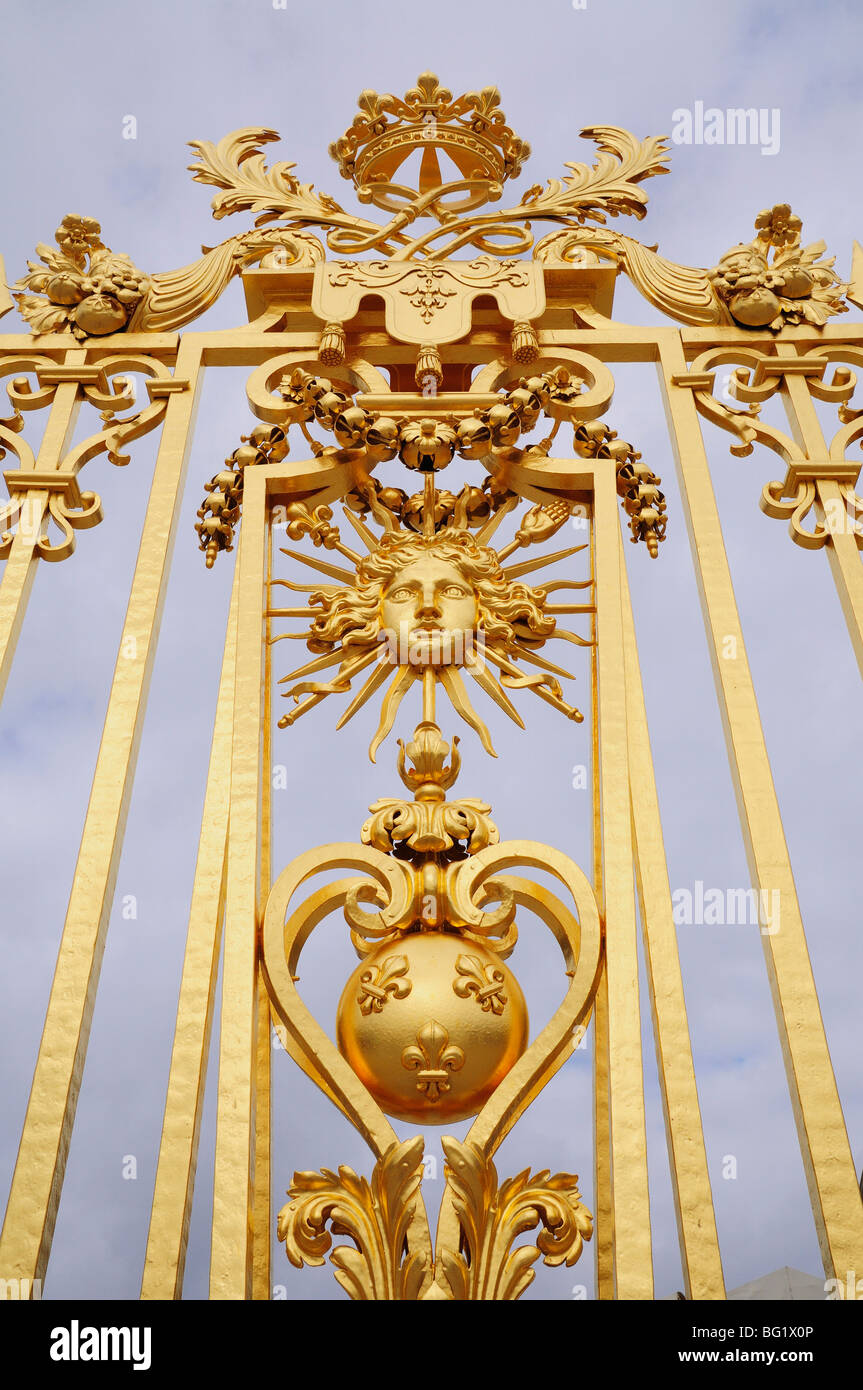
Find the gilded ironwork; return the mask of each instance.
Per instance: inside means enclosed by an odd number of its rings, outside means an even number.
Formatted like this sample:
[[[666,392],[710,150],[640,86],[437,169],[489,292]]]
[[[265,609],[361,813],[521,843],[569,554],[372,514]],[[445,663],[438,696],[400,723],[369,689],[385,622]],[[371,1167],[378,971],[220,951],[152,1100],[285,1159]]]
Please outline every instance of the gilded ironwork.
[[[55,234],[57,249],[40,242],[35,249],[43,265],[28,261],[29,272],[17,282],[12,294],[33,335],[70,332],[79,340],[127,331],[162,332],[180,327],[203,314],[218,298],[231,280],[251,264],[313,267],[325,254],[318,239],[301,233],[291,236],[278,229],[263,229],[239,234],[207,251],[197,262],[175,271],[147,274],[138,269],[125,253],[113,253],[101,240],[101,226],[96,219],[68,214]]]
[[[534,254],[544,265],[567,264],[589,268],[602,264],[603,257],[621,269],[647,300],[672,318],[689,325],[736,325],[744,329],[768,329],[774,333],[803,323],[822,326],[833,316],[848,311],[842,297],[849,287],[841,281],[833,268],[836,257],[824,259],[825,242],[800,247],[801,219],[792,214],[788,204],[780,204],[760,212],[755,220],[756,237],[749,243],[741,243],[725,252],[716,267],[705,269],[676,264],[628,236],[604,227],[586,227],[551,233],[536,245]]]
[[[287,1257],[295,1266],[323,1264],[332,1242],[326,1226],[353,1239],[355,1248],[339,1246],[329,1255],[338,1281],[355,1300],[415,1300],[427,1281],[429,1251],[405,1250],[407,1234],[419,1196],[423,1142],[419,1137],[394,1145],[377,1164],[370,1183],[345,1166],[334,1173],[329,1171],[296,1173],[289,1195],[291,1200],[278,1215],[278,1238],[285,1243]]]
[[[757,328],[768,327],[776,333],[785,326],[803,323],[824,324],[832,315],[848,311],[841,297],[847,289],[833,269],[835,257],[823,261],[824,242],[818,242],[804,248],[800,247],[801,219],[792,213],[789,204],[780,204],[761,212],[755,220],[756,238],[750,243],[731,248],[708,274],[712,285],[734,321],[743,326]]]
[[[404,955],[391,955],[381,960],[379,964],[366,968],[360,976],[357,1000],[361,1011],[364,1015],[381,1012],[389,994],[395,999],[404,998],[410,993],[412,986],[408,977],[409,963]]]
[[[125,254],[116,254],[101,242],[101,226],[94,218],[66,215],[55,233],[56,248],[40,243],[35,250],[43,264],[28,263],[30,271],[18,282],[22,291],[36,291],[17,295],[19,308],[35,334],[70,331],[79,339],[110,334],[124,329],[149,288],[149,280]]]
[[[620,527],[655,559],[668,524],[660,477],[607,422],[617,361],[658,363],[756,889],[782,897],[782,930],[763,944],[818,1234],[828,1275],[863,1264],[863,1216],[697,416],[729,432],[741,458],[766,445],[783,459],[786,476],[763,485],[762,510],[787,520],[796,544],[826,552],[863,670],[863,504],[857,491],[863,416],[854,401],[862,332],[833,322],[863,295],[863,254],[857,245],[847,286],[785,202],[758,213],[753,241],[730,248],[710,270],[677,264],[606,225],[607,218],[646,215],[645,181],[669,170],[667,143],[606,126],[585,128],[598,156],[500,206],[531,151],[507,122],[496,87],[455,95],[429,72],[403,97],[364,91],[356,117],[330,151],[361,204],[387,216],[360,217],[262,153],[277,132],[250,126],[214,143],[194,141],[193,179],[215,188],[214,218],[250,212],[255,223],[176,271],[151,273],[105,245],[96,219],[69,214],[12,291],[31,336],[0,344],[11,412],[0,421],[0,457],[15,457],[0,518],[0,689],[8,671],[39,559],[64,559],[80,530],[102,519],[98,495],[80,489],[80,470],[100,453],[122,466],[127,445],[156,427],[162,433],[81,846],[0,1247],[0,1275],[35,1281],[46,1269],[82,1072],[203,366],[246,366],[253,424],[206,487],[195,530],[209,568],[240,534],[142,1292],[145,1299],[181,1296],[212,1018],[221,987],[210,1293],[213,1298],[269,1297],[269,1012],[291,1057],[365,1138],[375,1162],[368,1181],[347,1168],[296,1173],[277,1231],[294,1266],[332,1261],[343,1289],[357,1300],[511,1300],[528,1288],[536,1263],[572,1265],[596,1227],[598,1297],[653,1298],[636,886],[687,1297],[725,1297]],[[374,800],[356,842],[307,849],[272,878],[269,782],[273,673],[290,639],[304,641],[312,658],[278,679],[293,707],[276,722],[283,730],[330,695],[348,696],[338,727],[380,692],[372,758],[412,694],[422,715],[397,755],[403,793]],[[444,741],[435,712],[439,688],[492,753],[490,730],[467,696],[474,686],[520,726],[512,691],[528,689],[590,736],[593,878],[555,848],[529,840],[502,841],[486,800],[449,796],[461,768],[457,737]],[[590,1025],[594,1028],[595,1215],[583,1206],[574,1175],[528,1172],[500,1182],[493,1154]],[[337,911],[360,961],[345,982],[331,1030],[312,1018],[297,989],[300,955],[312,931]],[[514,966],[522,913],[547,925],[561,948],[561,1004],[534,1038]],[[443,1137],[447,1177],[434,1243],[422,1201],[422,1137],[399,1141],[389,1117],[421,1126],[471,1120],[464,1141]],[[208,309],[241,274],[250,322],[239,330],[173,335]],[[672,320],[689,327],[634,328],[611,319],[617,271]],[[582,648],[591,673],[580,710],[563,695],[572,674],[545,654],[556,639]],[[576,521],[580,544],[514,559]],[[75,414],[83,403],[100,411],[102,429],[74,445]],[[774,395],[787,407],[788,435],[760,416]],[[836,404],[841,428],[826,439],[814,403]],[[23,437],[27,413],[47,412],[38,451]],[[304,583],[285,577],[280,554],[312,571]],[[399,181],[419,150],[417,187]],[[0,316],[12,305],[0,261]],[[468,480],[441,486],[457,459]],[[147,401],[135,401],[134,375],[145,377]],[[565,578],[531,578],[553,564]],[[570,457],[555,456],[571,429]]]
[[[454,991],[460,998],[466,998],[473,994],[483,1011],[501,1015],[507,1004],[504,975],[497,966],[482,962],[477,956],[465,954],[457,957],[455,964],[457,976],[452,985]]]
[[[464,679],[467,675],[522,728],[524,723],[508,696],[508,689],[529,689],[578,723],[584,716],[564,700],[558,676],[571,679],[573,674],[537,653],[549,638],[562,636],[586,648],[590,641],[558,628],[556,615],[571,608],[588,613],[592,605],[549,604],[547,589],[534,589],[518,581],[524,565],[503,568],[496,552],[463,529],[448,527],[431,534],[388,531],[366,557],[355,556],[356,575],[308,557],[305,563],[347,583],[309,585],[308,606],[294,610],[272,609],[274,616],[309,616],[308,648],[319,656],[280,679],[296,708],[278,721],[285,728],[329,694],[350,692],[352,680],[371,666],[362,686],[337,723],[340,728],[388,681],[380,723],[369,750],[372,758],[393,725],[400,704],[408,691],[430,679],[442,685],[457,712],[478,734],[487,752],[494,753],[488,729],[469,701]],[[531,570],[574,553],[581,547],[574,547],[526,565]],[[333,679],[311,679],[325,666],[339,667]],[[587,581],[556,581],[566,588],[590,586]],[[542,668],[536,672],[525,671],[520,661]],[[275,580],[294,589],[293,581]]]
[[[574,1265],[593,1232],[593,1219],[580,1198],[577,1175],[524,1172],[500,1185],[494,1163],[474,1144],[444,1138],[443,1147],[448,1160],[446,1180],[462,1232],[458,1250],[444,1248],[440,1253],[444,1276],[454,1299],[516,1300],[535,1278],[532,1267],[541,1255],[547,1266]],[[543,1227],[535,1245],[514,1246],[517,1237],[538,1226]]]
[[[450,1044],[448,1030],[432,1018],[417,1031],[415,1044],[408,1045],[401,1053],[401,1063],[406,1069],[417,1073],[416,1087],[431,1104],[436,1103],[444,1093],[450,1091],[451,1085],[448,1074],[461,1070],[465,1062],[465,1053],[457,1044]]]
[[[457,1245],[442,1245],[432,1259],[427,1223],[416,1230],[416,1213],[421,1204],[422,1138],[393,1144],[374,1167],[371,1183],[348,1168],[297,1173],[278,1219],[278,1236],[292,1265],[321,1266],[328,1252],[337,1280],[354,1301],[510,1301],[519,1298],[536,1276],[532,1267],[540,1257],[548,1266],[575,1265],[593,1232],[593,1220],[581,1200],[576,1175],[525,1172],[500,1184],[495,1166],[478,1145],[445,1138],[446,1180],[457,1213],[460,1238]],[[542,1228],[535,1245],[514,1245],[518,1237],[538,1226]],[[349,1236],[354,1245],[332,1247],[332,1233]]]
[[[101,500],[94,491],[81,491],[78,480],[81,467],[103,452],[114,466],[127,466],[131,455],[121,452],[127,444],[153,431],[163,420],[170,395],[187,388],[188,382],[172,376],[164,365],[148,356],[128,353],[102,357],[97,366],[59,366],[45,357],[21,358],[4,364],[5,369],[23,372],[6,387],[14,413],[0,422],[0,460],[10,451],[18,458],[19,467],[2,473],[11,499],[0,508],[0,559],[8,556],[19,527],[30,532],[35,556],[48,561],[62,561],[74,551],[77,531],[98,525],[103,517]],[[28,442],[19,435],[26,423],[22,412],[37,409],[54,399],[60,386],[72,391],[71,404],[76,405],[82,399],[99,409],[104,428],[52,462],[52,466],[42,469]],[[136,404],[134,385],[127,373],[143,374],[148,398],[128,415],[119,414]],[[53,521],[60,537],[52,539],[48,521]],[[39,388],[34,391],[29,376],[35,375]]]

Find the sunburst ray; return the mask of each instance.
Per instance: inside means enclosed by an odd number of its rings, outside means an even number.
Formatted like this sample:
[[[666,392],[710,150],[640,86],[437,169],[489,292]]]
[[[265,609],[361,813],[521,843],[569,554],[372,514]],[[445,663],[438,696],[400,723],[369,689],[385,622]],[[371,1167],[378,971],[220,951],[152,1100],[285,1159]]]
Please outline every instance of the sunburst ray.
[[[576,634],[564,629],[556,627],[555,631],[549,635],[548,640],[558,639],[567,640],[578,646],[585,648],[593,647],[595,645],[594,641],[583,638]]]
[[[339,693],[345,693],[350,687],[350,680],[374,660],[377,653],[375,649],[358,654],[353,660],[345,662],[330,682],[302,682],[289,690],[283,693],[286,697],[307,693],[320,692],[324,694]]]
[[[282,640],[302,640],[307,639],[307,633],[302,632],[300,633],[281,633],[268,639],[269,645],[273,645]]]
[[[519,656],[530,663],[536,665],[549,672],[570,679],[575,679],[575,674],[540,656],[535,652],[523,646],[512,645],[506,650],[510,652],[517,651]]]
[[[322,693],[311,695],[294,710],[280,717],[278,721],[278,727],[283,728],[290,727],[306,712],[313,707],[320,703],[326,698],[326,694]]]
[[[347,506],[343,506],[342,510],[345,518],[358,534],[366,546],[369,553],[373,553],[379,546],[378,538],[367,528],[362,520]]]
[[[501,683],[509,688],[521,688],[528,689],[560,712],[576,722],[582,723],[584,716],[578,709],[563,700],[559,683],[550,675],[542,676],[534,675],[521,671],[518,665],[499,653],[487,651],[488,658],[505,673],[501,678]]]
[[[371,761],[375,763],[377,750],[392,728],[399,707],[408,689],[412,685],[415,678],[415,670],[411,667],[400,667],[384,698],[379,726],[370,746],[369,753]]]
[[[353,586],[355,579],[355,575],[343,568],[317,558],[313,556],[308,556],[288,548],[280,548],[281,552],[287,556],[299,561],[307,566],[316,570],[349,586]]]
[[[270,587],[277,585],[283,586],[297,592],[332,594],[339,592],[339,586],[335,585],[313,584],[296,583],[285,579],[275,579],[270,581]]]
[[[477,543],[481,545],[487,545],[497,530],[503,520],[514,508],[518,503],[518,497],[514,497],[506,502],[486,520],[476,534]]]
[[[337,664],[344,658],[344,650],[339,646],[334,651],[325,653],[297,668],[280,679],[278,683],[285,683],[291,680],[306,676],[325,669],[331,665]]]
[[[525,728],[524,723],[516,708],[506,695],[502,687],[493,674],[483,662],[478,660],[466,664],[464,668],[467,672],[502,710],[520,727]]]
[[[536,690],[552,680],[559,690],[559,684],[550,673],[543,674],[526,672],[521,669],[516,662],[507,657],[504,652],[486,648],[486,658],[499,668],[505,675],[502,679],[509,688]]]
[[[336,729],[341,729],[366,702],[383,683],[392,668],[385,654],[381,653],[377,664],[351,702],[336,723]]]
[[[458,670],[452,667],[441,667],[440,672],[440,679],[456,711],[478,734],[485,750],[492,756],[497,757],[488,729],[472,707],[462,678]]]
[[[578,553],[587,548],[586,544],[554,552],[546,556],[541,555],[532,559],[524,561],[514,565],[503,568],[502,572],[505,578],[509,580],[515,579]]]
[[[594,581],[590,578],[582,581],[564,580],[556,580],[543,583],[541,587],[542,591],[546,595],[557,590],[564,589],[582,590],[592,587]]]

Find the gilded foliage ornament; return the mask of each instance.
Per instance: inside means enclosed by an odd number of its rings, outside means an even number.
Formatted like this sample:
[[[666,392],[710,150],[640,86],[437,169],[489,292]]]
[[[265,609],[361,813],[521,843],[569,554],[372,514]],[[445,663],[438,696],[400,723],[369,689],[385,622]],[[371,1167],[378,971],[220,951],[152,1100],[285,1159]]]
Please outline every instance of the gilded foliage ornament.
[[[81,340],[127,331],[160,332],[173,330],[199,317],[218,299],[232,278],[253,263],[310,267],[323,258],[324,249],[316,238],[302,232],[292,235],[277,229],[241,233],[213,248],[206,248],[198,261],[174,271],[145,275],[124,253],[114,253],[101,242],[101,226],[95,219],[68,215],[56,232],[58,250],[39,242],[36,251],[44,265],[28,262],[29,272],[16,283],[14,298],[33,335],[68,331]]]
[[[577,1176],[562,1173],[551,1175],[547,1169],[532,1176],[528,1169],[500,1185],[493,1161],[476,1145],[445,1138],[441,1141],[447,1158],[446,1178],[461,1228],[461,1242],[458,1250],[442,1250],[439,1270],[455,1300],[516,1300],[535,1278],[532,1267],[541,1256],[547,1265],[575,1264],[582,1252],[584,1240],[592,1238],[593,1219],[579,1196]],[[542,1230],[535,1245],[514,1246],[517,1237],[541,1224]]]
[[[322,1265],[333,1243],[327,1225],[338,1235],[347,1235],[355,1245],[335,1247],[330,1257],[339,1283],[354,1300],[416,1300],[426,1279],[429,1255],[422,1251],[405,1251],[407,1233],[419,1196],[423,1142],[419,1137],[394,1145],[376,1166],[370,1183],[345,1165],[335,1173],[328,1170],[296,1173],[288,1195],[291,1200],[279,1211],[277,1231],[279,1240],[284,1242],[289,1261],[297,1267]]]
[[[329,250],[345,259],[374,253],[384,261],[337,261],[330,276],[405,280],[401,289],[430,329],[457,292],[455,282],[477,268],[481,275],[530,277],[524,263],[511,259],[531,251],[539,262],[591,266],[614,262],[654,305],[682,322],[780,328],[804,322],[820,326],[843,309],[844,290],[820,242],[801,249],[799,221],[783,203],[758,215],[755,241],[730,249],[710,271],[679,265],[604,225],[609,217],[646,215],[645,180],[668,172],[668,149],[664,136],[640,140],[617,126],[591,126],[581,131],[599,150],[592,166],[568,160],[565,175],[530,187],[513,207],[482,212],[483,205],[501,200],[505,180],[517,177],[531,150],[506,122],[496,87],[455,96],[427,71],[404,97],[364,90],[354,122],[329,149],[343,176],[354,183],[358,198],[393,214],[383,225],[346,210],[331,195],[301,181],[289,160],[267,166],[262,148],[280,137],[269,127],[245,127],[216,142],[191,141],[197,159],[189,166],[195,180],[217,188],[211,210],[217,220],[241,211],[254,214],[255,227],[205,251],[200,260],[179,270],[149,275],[103,245],[95,219],[67,216],[57,233],[58,249],[38,245],[42,266],[32,263],[18,286],[19,307],[34,333],[70,331],[82,338],[127,330],[164,331],[191,321],[215,302],[233,276],[256,262],[269,269],[313,266],[325,258],[324,245],[309,229],[322,229]],[[514,360],[530,362],[539,348],[530,314],[512,310]],[[321,361],[332,365],[344,360],[345,338],[341,315],[329,313],[321,335]],[[418,189],[394,181],[409,155],[421,151]],[[448,260],[465,245],[482,253],[477,263]],[[556,223],[558,228],[534,244],[536,222]],[[437,224],[413,237],[407,228],[422,218]],[[450,324],[447,340],[468,331],[469,325]],[[440,154],[454,165],[448,176],[441,168]]]
[[[294,1266],[320,1266],[329,1252],[337,1281],[354,1301],[515,1301],[536,1277],[532,1266],[541,1258],[547,1266],[574,1265],[594,1231],[592,1217],[580,1199],[577,1176],[525,1171],[500,1185],[493,1161],[475,1144],[444,1137],[447,1190],[455,1208],[460,1240],[457,1248],[443,1243],[434,1259],[421,1194],[423,1140],[419,1137],[392,1145],[376,1165],[370,1183],[348,1168],[297,1173],[278,1219],[278,1238],[285,1243],[287,1257]],[[540,1226],[536,1244],[514,1246],[519,1236]],[[332,1235],[347,1235],[354,1244],[332,1248]]]
[[[536,245],[533,255],[544,264],[591,265],[610,258],[652,305],[676,320],[693,325],[735,324],[746,329],[768,328],[777,334],[785,326],[806,323],[821,327],[833,316],[848,310],[842,298],[848,286],[840,282],[834,268],[835,257],[823,259],[824,242],[800,248],[801,221],[785,203],[760,212],[755,222],[756,238],[731,248],[712,269],[678,265],[624,234],[600,226],[551,232]]]

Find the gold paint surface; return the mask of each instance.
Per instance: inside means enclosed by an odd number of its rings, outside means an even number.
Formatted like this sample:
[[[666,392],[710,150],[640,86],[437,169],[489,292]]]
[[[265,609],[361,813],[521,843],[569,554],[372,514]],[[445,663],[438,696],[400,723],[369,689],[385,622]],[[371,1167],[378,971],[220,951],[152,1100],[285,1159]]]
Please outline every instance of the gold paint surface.
[[[141,1292],[142,1299],[177,1299],[181,1297],[195,1176],[224,913],[226,848],[230,795],[226,752],[230,747],[233,716],[239,576],[235,571],[215,717],[172,1054]]]
[[[0,1267],[11,1277],[41,1279],[47,1265],[84,1064],[155,649],[197,392],[194,388],[169,399],[94,777],[43,1033],[0,1242]],[[177,370],[195,384],[199,361],[197,345],[190,341],[181,347]]]
[[[403,937],[396,946],[386,943],[364,959],[347,982],[337,1013],[337,1038],[340,1051],[387,1114],[419,1124],[453,1123],[475,1114],[524,1051],[528,1033],[527,1012],[522,992],[513,974],[497,956],[478,941],[467,943],[454,934],[419,932]],[[379,1010],[370,1006],[362,982],[377,983],[381,968],[394,953],[406,963],[404,979],[411,987],[400,999],[398,984]],[[379,1002],[379,990],[370,1003]]]
[[[694,1069],[663,838],[625,558],[621,547],[621,589],[625,654],[631,802],[640,913],[653,1018],[654,1033],[686,1298],[697,1300],[720,1300],[726,1297]]]
[[[760,504],[806,549],[826,548],[851,638],[863,671],[863,509],[848,448],[863,435],[844,366],[826,379],[828,362],[863,364],[863,328],[832,323],[848,307],[822,243],[802,249],[800,219],[783,203],[758,214],[753,241],[730,248],[711,269],[676,264],[601,223],[608,214],[644,214],[644,181],[667,171],[667,144],[611,127],[587,129],[601,156],[499,208],[502,187],[531,153],[507,123],[495,88],[455,96],[428,72],[403,97],[365,91],[362,110],[331,149],[341,173],[388,221],[355,216],[262,155],[276,132],[252,127],[213,143],[195,140],[194,179],[216,186],[215,214],[253,211],[268,224],[229,238],[183,269],[152,274],[105,245],[96,219],[69,214],[13,291],[35,341],[0,335],[0,373],[38,377],[8,385],[15,414],[0,423],[10,501],[0,509],[0,693],[8,672],[38,560],[61,561],[102,514],[98,496],[79,490],[80,467],[165,423],[0,1250],[2,1277],[42,1278],[48,1256],[86,1052],[202,366],[250,367],[247,397],[257,422],[206,488],[196,529],[209,566],[243,532],[224,656],[141,1296],[180,1296],[224,904],[225,916],[210,1297],[270,1298],[270,1009],[291,1056],[365,1138],[376,1161],[368,1181],[345,1167],[295,1175],[277,1230],[292,1263],[322,1263],[335,1235],[353,1238],[330,1255],[340,1283],[354,1299],[517,1299],[538,1260],[571,1266],[594,1231],[574,1174],[524,1173],[500,1183],[492,1157],[593,1017],[597,1297],[653,1298],[634,872],[635,867],[684,1275],[692,1299],[724,1297],[631,606],[621,556],[619,500],[632,537],[657,559],[668,521],[660,478],[607,423],[615,362],[659,362],[753,884],[781,902],[781,928],[762,937],[798,1132],[827,1274],[863,1267],[863,1210],[830,1060],[696,411],[737,435],[737,455],[764,443],[786,460],[786,479],[766,484]],[[527,689],[577,725],[583,716],[561,696],[566,669],[540,649],[555,637],[592,649],[593,883],[562,852],[529,840],[501,842],[488,805],[472,797],[446,800],[460,760],[435,723],[438,686],[491,753],[489,729],[469,700],[465,676],[519,725],[511,693]],[[270,769],[273,644],[304,634],[313,658],[284,678],[291,706],[280,727],[360,679],[340,726],[386,685],[373,755],[410,694],[423,715],[398,761],[405,794],[375,802],[356,842],[303,851],[271,882]],[[311,931],[337,909],[361,959],[340,1001],[336,1045],[304,1007],[295,986],[298,959]],[[526,1008],[509,959],[517,941],[516,908],[535,913],[554,934],[563,952],[562,1004],[528,1047]],[[476,1116],[464,1143],[445,1138],[445,1190],[434,1244],[421,1198],[422,1140],[398,1141],[385,1112],[427,1123]],[[581,505],[593,515],[590,579],[526,579],[582,547],[510,562],[516,550],[550,539]],[[270,524],[280,505],[290,540],[312,544],[302,601],[275,591]],[[175,337],[242,271],[252,322],[244,329]],[[684,330],[611,324],[614,276],[619,271]],[[730,412],[713,396],[716,366],[734,362],[742,411]],[[67,453],[79,403],[101,410],[104,428]],[[51,406],[38,458],[20,436],[23,411]],[[382,487],[373,472],[398,456],[418,490]],[[793,438],[758,419],[759,405],[781,392]],[[836,402],[844,428],[827,444],[812,399]],[[507,546],[492,548],[495,528],[526,498],[531,504]],[[438,477],[456,455],[471,466],[471,481],[456,495]],[[119,372],[145,375],[148,401],[121,422],[135,398]],[[547,871],[567,898],[508,870]],[[559,616],[588,616],[590,639],[562,629]],[[305,880],[337,867],[353,875],[306,891]],[[308,633],[273,634],[274,621],[304,617]],[[294,425],[312,456],[286,462]],[[380,637],[403,634],[405,650],[385,661]],[[573,428],[572,458],[551,448],[562,426]],[[396,183],[421,150],[417,188]],[[343,504],[351,545],[333,522],[333,503]],[[539,1226],[535,1246],[513,1246],[516,1235]],[[834,532],[828,521],[843,508],[851,524]],[[860,301],[859,254],[849,298]],[[0,261],[0,315],[9,308]],[[534,246],[535,222],[553,226]]]
[[[618,1299],[652,1299],[653,1284],[642,1057],[628,755],[626,697],[617,505],[609,476],[597,478],[595,491],[598,719],[603,859],[603,887],[607,994],[608,1082],[610,1118],[610,1157],[615,1258],[615,1292]]]
[[[263,619],[267,565],[267,529],[263,489],[252,470],[245,499],[250,523],[244,530],[238,558],[239,575],[237,657],[231,749],[231,803],[228,836],[226,903],[223,953],[214,1196],[210,1273],[210,1298],[242,1299],[251,1297],[253,1258],[251,1221],[254,1192],[255,1077],[258,1042],[257,938],[262,816],[261,781],[263,693]]]
[[[749,666],[706,455],[691,393],[673,382],[686,371],[682,348],[672,337],[662,338],[661,373],[696,570],[745,845],[754,888],[781,905],[781,927],[774,933],[762,931],[762,940],[789,1089],[826,1276],[844,1279],[844,1272],[863,1263],[863,1207],[823,1025],[800,910]]]

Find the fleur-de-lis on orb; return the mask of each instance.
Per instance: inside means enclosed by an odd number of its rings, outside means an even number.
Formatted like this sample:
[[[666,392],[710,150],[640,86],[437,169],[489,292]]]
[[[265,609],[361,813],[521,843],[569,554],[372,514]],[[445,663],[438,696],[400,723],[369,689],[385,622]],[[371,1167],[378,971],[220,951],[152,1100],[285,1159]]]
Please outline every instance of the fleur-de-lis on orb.
[[[428,1100],[433,1103],[437,1102],[443,1094],[451,1089],[448,1074],[460,1070],[464,1064],[465,1058],[463,1050],[456,1045],[450,1045],[448,1030],[435,1020],[429,1020],[417,1033],[417,1045],[410,1045],[402,1051],[402,1065],[409,1070],[417,1070],[417,1089],[425,1094]]]
[[[490,1012],[497,1016],[503,1013],[507,1000],[504,990],[504,974],[489,964],[483,965],[477,957],[469,955],[461,955],[456,959],[455,968],[460,978],[453,981],[453,990],[459,998],[467,999],[472,992],[485,1013]]]
[[[359,982],[360,990],[357,999],[361,1012],[364,1016],[382,1011],[388,995],[400,1000],[410,994],[412,987],[411,981],[406,978],[409,965],[407,958],[402,955],[387,956],[377,967],[371,967],[362,974]]]

